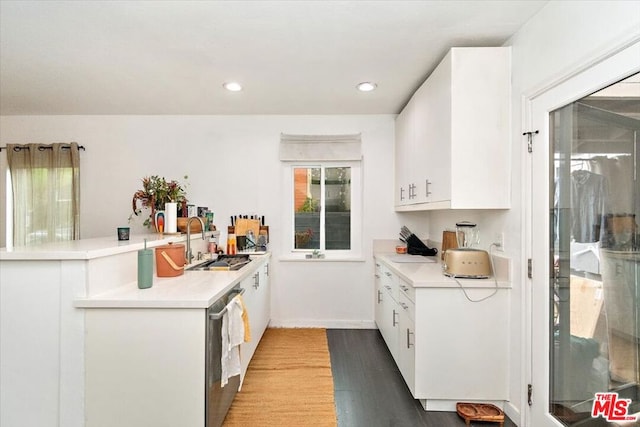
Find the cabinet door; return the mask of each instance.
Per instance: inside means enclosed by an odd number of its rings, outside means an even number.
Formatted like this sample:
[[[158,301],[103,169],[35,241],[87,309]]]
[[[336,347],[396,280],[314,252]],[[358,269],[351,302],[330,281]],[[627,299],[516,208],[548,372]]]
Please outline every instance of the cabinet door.
[[[241,344],[241,378],[244,379],[248,366],[257,346],[257,342],[254,331],[256,320],[259,315],[260,310],[260,302],[259,302],[257,289],[255,286],[255,276],[251,275],[242,281],[240,285],[245,291],[243,295],[243,301],[249,317],[249,322],[251,333],[251,340]]]
[[[398,352],[397,363],[400,371],[411,393],[415,396],[415,329],[414,314],[415,308],[413,303],[402,292],[399,297],[398,305],[399,309],[398,330]]]
[[[450,53],[451,63],[451,121],[452,125],[451,146],[451,199],[453,208],[491,208],[510,207],[510,172],[511,152],[509,148],[510,132],[510,57],[508,48],[456,48]]]
[[[270,294],[268,270],[270,264],[266,263],[261,265],[256,273],[254,284],[256,290],[258,305],[257,313],[253,316],[252,325],[252,338],[259,342],[264,332],[268,325],[270,318]]]
[[[380,331],[391,353],[395,360],[397,357],[397,340],[398,320],[399,312],[397,308],[397,304],[393,296],[394,286],[393,279],[393,275],[386,270],[386,268],[382,267],[380,277],[380,293],[378,293],[379,307],[378,311],[380,318],[376,320]]]
[[[410,176],[412,172],[412,164],[411,159],[413,154],[412,149],[414,131],[413,122],[413,104],[411,100],[397,117],[395,123],[395,172],[395,206],[401,206],[411,203],[410,194]]]
[[[262,310],[260,320],[260,324],[258,329],[260,332],[260,339],[270,322],[271,304],[270,271],[269,273],[270,265],[267,261],[260,269],[260,275],[259,288]]]
[[[432,154],[431,141],[428,128],[432,127],[432,117],[430,100],[428,96],[428,85],[426,82],[415,94],[413,98],[415,104],[414,109],[414,135],[413,152],[410,160],[413,164],[411,169],[412,173],[411,181],[413,185],[413,201],[416,203],[425,203],[431,200],[431,193],[434,179],[433,172],[433,166],[434,160]]]
[[[383,327],[382,324],[382,320],[384,316],[383,311],[383,297],[384,293],[383,289],[382,270],[381,264],[377,261],[375,261],[375,278],[374,282],[375,286],[374,316],[376,324],[381,332]]]
[[[440,202],[451,199],[451,143],[452,131],[451,126],[450,57],[448,54],[443,61],[434,71],[429,78],[415,94],[418,113],[416,123],[416,141],[415,160],[421,163],[418,167],[419,172],[416,180],[419,186],[418,194],[423,202]]]
[[[270,293],[268,275],[268,262],[263,265],[259,266],[255,272],[241,282],[241,287],[245,289],[245,293],[243,297],[244,303],[248,314],[251,334],[251,340],[242,344],[241,349],[241,353],[242,377],[243,377],[254,353],[267,326],[270,318]]]

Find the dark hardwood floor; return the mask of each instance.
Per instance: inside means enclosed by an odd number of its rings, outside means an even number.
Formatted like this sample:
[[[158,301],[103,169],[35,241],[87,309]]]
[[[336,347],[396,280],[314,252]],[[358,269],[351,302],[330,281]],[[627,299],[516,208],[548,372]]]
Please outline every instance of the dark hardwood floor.
[[[423,410],[418,400],[413,399],[378,330],[374,329],[328,329],[327,333],[334,383],[338,427],[411,427],[418,426],[441,427],[456,427],[465,426],[465,421],[454,412],[427,412]],[[474,426],[492,427],[496,423],[471,423]],[[505,417],[505,427],[515,427],[515,424]]]

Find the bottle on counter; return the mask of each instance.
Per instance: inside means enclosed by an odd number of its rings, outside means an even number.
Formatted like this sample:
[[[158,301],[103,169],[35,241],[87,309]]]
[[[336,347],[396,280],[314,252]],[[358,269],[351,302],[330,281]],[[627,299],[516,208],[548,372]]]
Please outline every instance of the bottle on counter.
[[[218,246],[217,237],[215,236],[211,236],[209,240],[208,247],[208,252],[211,254],[216,254],[218,250]]]
[[[235,255],[237,251],[236,244],[236,238],[235,234],[229,234],[227,240],[227,254],[230,255]]]
[[[138,288],[143,289],[150,288],[153,283],[153,253],[152,249],[147,249],[147,239],[144,239],[144,249],[138,250],[138,269],[137,273],[138,283]]]

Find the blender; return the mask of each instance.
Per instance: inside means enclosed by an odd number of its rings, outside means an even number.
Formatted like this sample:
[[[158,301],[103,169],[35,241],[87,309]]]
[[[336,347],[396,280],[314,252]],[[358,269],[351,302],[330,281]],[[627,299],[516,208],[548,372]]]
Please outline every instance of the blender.
[[[479,243],[479,235],[477,227],[476,229],[476,224],[468,221],[464,221],[456,223],[456,233],[458,248],[465,249],[470,249],[475,246]]]

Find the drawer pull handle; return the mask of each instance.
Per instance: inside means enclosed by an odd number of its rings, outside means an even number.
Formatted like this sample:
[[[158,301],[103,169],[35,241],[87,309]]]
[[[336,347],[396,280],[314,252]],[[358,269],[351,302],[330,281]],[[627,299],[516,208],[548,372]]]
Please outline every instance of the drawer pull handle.
[[[410,330],[408,327],[406,331],[407,345],[407,349],[409,349],[414,344],[410,342],[410,336],[413,335],[413,332],[410,332]]]

